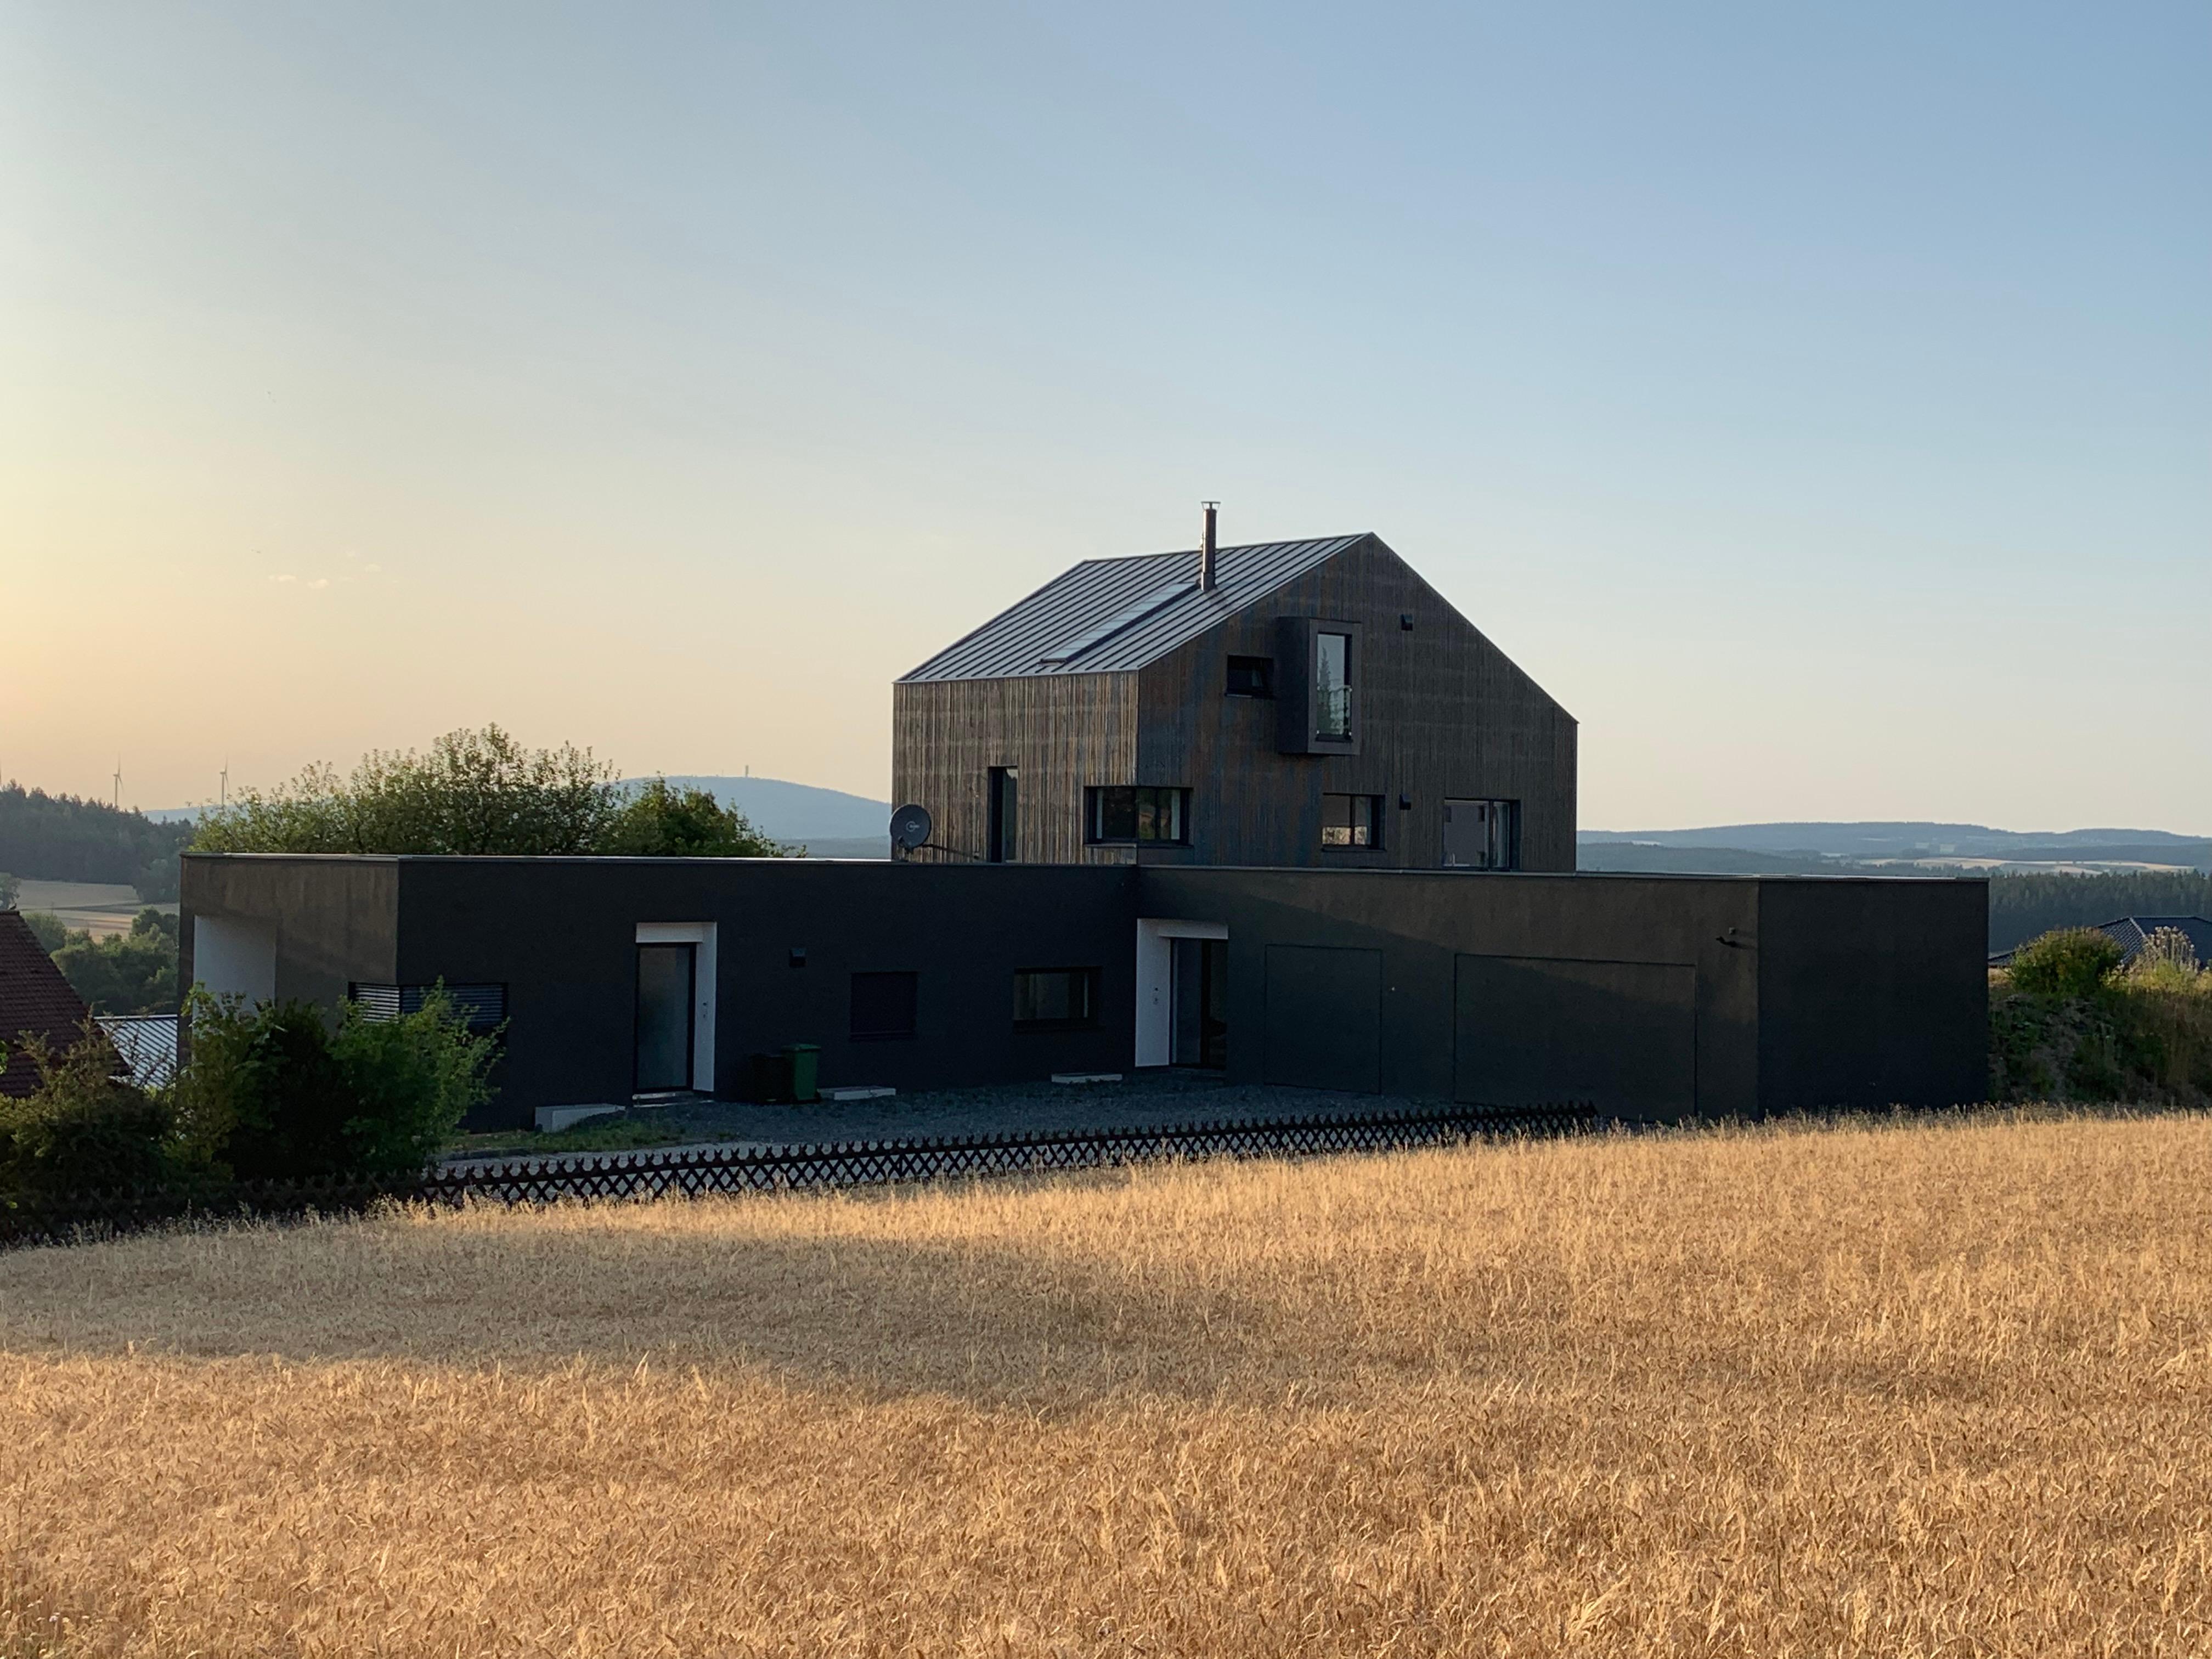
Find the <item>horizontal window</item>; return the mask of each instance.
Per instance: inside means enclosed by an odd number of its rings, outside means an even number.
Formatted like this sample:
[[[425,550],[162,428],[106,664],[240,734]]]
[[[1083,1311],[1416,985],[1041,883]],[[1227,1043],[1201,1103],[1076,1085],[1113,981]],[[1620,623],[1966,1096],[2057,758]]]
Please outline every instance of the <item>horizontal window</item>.
[[[1380,848],[1383,820],[1383,798],[1370,794],[1324,793],[1322,798],[1322,807],[1321,839],[1323,848]]]
[[[915,1036],[917,1029],[918,974],[911,971],[856,973],[851,975],[849,1035],[855,1040],[893,1039]]]
[[[1017,1030],[1036,1031],[1088,1028],[1097,1024],[1099,970],[1097,967],[1019,970],[1013,975],[1013,1022]]]
[[[1188,790],[1177,787],[1097,787],[1085,790],[1086,840],[1092,843],[1186,843]]]
[[[507,1017],[507,987],[504,983],[434,984],[401,984],[357,981],[349,984],[348,998],[360,1007],[363,1018],[372,1023],[393,1021],[420,1012],[432,990],[441,990],[449,1006],[474,1033],[487,1031],[502,1024]]]
[[[1227,658],[1225,696],[1270,699],[1273,696],[1273,661],[1271,657],[1233,656]]]

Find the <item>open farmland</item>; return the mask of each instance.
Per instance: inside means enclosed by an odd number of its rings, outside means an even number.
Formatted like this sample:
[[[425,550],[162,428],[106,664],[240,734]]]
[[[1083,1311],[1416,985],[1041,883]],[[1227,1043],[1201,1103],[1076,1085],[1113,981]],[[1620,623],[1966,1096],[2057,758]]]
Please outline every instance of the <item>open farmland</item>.
[[[2212,1121],[2016,1119],[1532,1145],[1306,1164],[1195,1166],[1028,1185],[389,1218],[288,1231],[161,1237],[0,1257],[0,1650],[88,1654],[2141,1654],[2206,1652],[2212,1623]]]

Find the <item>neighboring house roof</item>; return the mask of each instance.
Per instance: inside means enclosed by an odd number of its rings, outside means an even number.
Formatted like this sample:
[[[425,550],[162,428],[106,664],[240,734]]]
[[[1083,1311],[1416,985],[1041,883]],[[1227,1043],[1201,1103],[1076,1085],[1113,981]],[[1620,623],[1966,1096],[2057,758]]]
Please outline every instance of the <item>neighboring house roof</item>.
[[[900,684],[1137,671],[1365,538],[1364,533],[1308,540],[1221,547],[1217,551],[1217,585],[1210,593],[1197,589],[1197,550],[1082,562],[902,677]]]
[[[2122,918],[2093,926],[2121,945],[2123,967],[2133,963],[2153,933],[2166,927],[2178,931],[2189,939],[2200,963],[2212,967],[2212,919],[2198,916],[2147,916]],[[1989,957],[1991,967],[2009,967],[2014,952],[2008,951]]]
[[[11,1050],[6,1067],[0,1071],[0,1095],[26,1097],[39,1085],[39,1073],[23,1046],[26,1037],[39,1036],[58,1051],[76,1042],[88,1013],[87,1006],[48,956],[19,911],[0,909],[0,1042]]]
[[[106,1035],[137,1087],[149,1090],[163,1087],[173,1079],[177,1067],[179,1020],[178,1015],[97,1016],[97,1023]]]

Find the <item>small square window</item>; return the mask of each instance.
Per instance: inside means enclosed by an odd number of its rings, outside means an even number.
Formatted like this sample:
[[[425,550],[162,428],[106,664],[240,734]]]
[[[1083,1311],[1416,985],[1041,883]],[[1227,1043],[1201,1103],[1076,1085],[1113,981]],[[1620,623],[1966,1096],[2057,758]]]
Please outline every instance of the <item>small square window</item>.
[[[1325,848],[1377,849],[1382,845],[1383,797],[1366,794],[1323,793],[1322,801],[1321,844]]]
[[[850,1036],[857,1041],[914,1037],[917,1030],[918,974],[914,972],[867,972],[851,975]]]
[[[1273,684],[1274,664],[1272,657],[1231,656],[1227,659],[1225,696],[1260,699],[1271,699],[1274,696]]]
[[[1094,1028],[1097,1024],[1099,969],[1096,968],[1021,969],[1013,975],[1013,1023],[1017,1031],[1047,1031]]]

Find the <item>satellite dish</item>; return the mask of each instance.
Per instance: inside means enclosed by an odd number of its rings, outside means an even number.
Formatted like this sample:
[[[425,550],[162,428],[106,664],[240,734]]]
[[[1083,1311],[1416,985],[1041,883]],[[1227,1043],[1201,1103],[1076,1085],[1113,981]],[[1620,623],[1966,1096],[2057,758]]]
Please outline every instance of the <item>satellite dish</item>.
[[[927,810],[920,805],[910,804],[901,806],[895,811],[890,821],[890,835],[894,846],[904,851],[915,850],[927,842],[933,831],[933,819]]]

